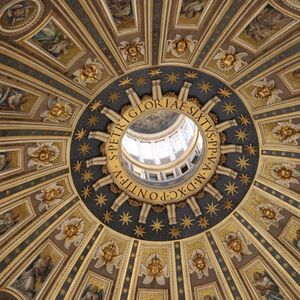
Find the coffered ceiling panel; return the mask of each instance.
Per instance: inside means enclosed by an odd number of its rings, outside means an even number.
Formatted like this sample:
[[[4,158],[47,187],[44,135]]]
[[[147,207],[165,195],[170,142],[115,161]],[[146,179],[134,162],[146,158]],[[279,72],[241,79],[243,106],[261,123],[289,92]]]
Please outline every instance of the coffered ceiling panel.
[[[299,20],[300,2],[296,0],[58,0],[2,0],[0,7],[0,300],[18,299],[177,300],[299,299],[300,217],[299,211],[300,189],[300,91]]]

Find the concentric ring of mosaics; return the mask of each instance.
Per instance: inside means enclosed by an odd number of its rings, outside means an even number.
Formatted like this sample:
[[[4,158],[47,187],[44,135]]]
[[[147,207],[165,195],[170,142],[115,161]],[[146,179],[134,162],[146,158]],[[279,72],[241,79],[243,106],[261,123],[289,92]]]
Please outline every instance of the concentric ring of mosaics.
[[[77,180],[78,172],[73,171],[74,183],[83,200],[96,217],[105,222],[105,216],[111,217],[115,214],[120,215],[130,211],[140,226],[148,226],[153,223],[149,219],[154,220],[165,214],[169,223],[159,235],[154,236],[150,234],[143,239],[169,239],[168,231],[176,224],[180,215],[190,211],[195,217],[205,218],[202,213],[208,207],[213,210],[219,205],[228,205],[232,208],[236,207],[243,198],[255,174],[255,166],[258,160],[257,154],[247,151],[249,144],[244,145],[246,135],[251,135],[251,145],[252,149],[258,149],[258,144],[255,129],[251,122],[251,118],[242,102],[228,87],[212,76],[202,73],[199,80],[188,80],[184,74],[195,71],[176,67],[176,73],[180,74],[172,84],[171,88],[166,84],[162,84],[161,75],[150,77],[151,68],[130,73],[125,79],[119,79],[109,86],[97,97],[101,103],[96,123],[88,128],[83,125],[88,123],[91,117],[91,108],[86,109],[80,119],[74,132],[86,131],[85,135],[78,145],[78,141],[74,137],[71,149],[71,162],[74,166],[80,158],[73,149],[89,144],[88,155],[84,154],[86,166],[92,170],[93,176],[92,184],[85,184],[81,180]],[[134,177],[125,167],[122,161],[122,139],[127,130],[133,123],[144,115],[162,109],[180,113],[193,120],[202,136],[204,141],[203,152],[203,159],[194,171],[182,180],[170,186],[160,185],[154,182],[143,182]],[[195,228],[189,232],[185,232],[182,237],[202,231],[216,224],[230,213],[231,209],[216,218],[212,218],[207,226]],[[151,90],[138,91],[139,87],[131,84],[130,79],[139,78],[143,76],[151,83]],[[90,199],[100,197],[105,194],[108,201],[102,211],[92,205]],[[200,92],[194,88],[206,80],[213,83],[209,95]],[[248,120],[245,127],[241,121],[231,117],[232,111],[238,104],[241,115]],[[111,227],[118,231],[128,235],[134,236],[134,228],[130,231],[114,222],[110,222]],[[118,95],[120,104],[118,109],[111,108],[110,99],[111,95]],[[219,93],[220,89],[231,94],[231,102],[225,101],[226,97]],[[160,68],[161,72],[170,73],[174,70],[172,66]],[[224,119],[217,113],[225,108],[228,117]],[[251,162],[253,167],[245,174],[245,167]]]

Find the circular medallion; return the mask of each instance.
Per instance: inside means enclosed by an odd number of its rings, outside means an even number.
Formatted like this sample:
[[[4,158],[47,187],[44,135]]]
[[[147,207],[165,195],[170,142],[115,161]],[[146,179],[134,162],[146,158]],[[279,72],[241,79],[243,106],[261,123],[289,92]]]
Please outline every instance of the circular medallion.
[[[18,34],[26,30],[38,22],[43,14],[44,6],[39,0],[26,0],[28,1],[20,0],[10,1],[6,6],[5,4],[0,11],[0,31],[4,34]]]
[[[80,118],[73,134],[71,149],[71,164],[73,181],[81,198],[97,218],[112,229],[132,237],[149,240],[164,240],[184,238],[204,231],[218,223],[231,213],[244,197],[253,181],[258,161],[258,142],[255,129],[247,109],[239,97],[228,87],[212,76],[182,67],[161,67],[156,69],[146,69],[133,72],[114,82],[99,94],[90,104]],[[186,74],[194,74],[191,78]]]

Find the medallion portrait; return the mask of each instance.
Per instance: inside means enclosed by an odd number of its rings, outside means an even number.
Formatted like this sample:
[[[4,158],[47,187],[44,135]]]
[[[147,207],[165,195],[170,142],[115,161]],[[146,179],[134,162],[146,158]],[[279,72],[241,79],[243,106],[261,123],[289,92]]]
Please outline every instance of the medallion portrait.
[[[22,1],[18,0],[16,1],[11,1],[6,5],[4,5],[0,11],[0,31],[6,34],[13,34],[21,32],[34,25],[40,18],[43,12],[44,7],[42,3],[38,0],[30,0]]]

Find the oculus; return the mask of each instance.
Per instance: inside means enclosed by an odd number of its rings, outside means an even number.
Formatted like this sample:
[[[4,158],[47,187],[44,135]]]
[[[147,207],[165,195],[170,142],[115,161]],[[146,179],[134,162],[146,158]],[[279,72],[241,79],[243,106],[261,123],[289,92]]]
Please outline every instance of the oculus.
[[[138,106],[125,110],[121,118],[112,131],[106,146],[107,162],[107,166],[116,184],[124,191],[132,197],[142,201],[160,203],[177,202],[183,200],[189,194],[199,191],[212,176],[217,166],[220,156],[220,140],[219,135],[210,117],[199,109],[197,105],[191,102],[178,101],[177,97],[166,96],[159,101],[148,98]],[[205,151],[205,157],[200,166],[190,179],[184,178],[184,180],[175,181],[176,186],[168,187],[165,185],[158,184],[154,187],[135,180],[136,176],[132,178],[130,175],[134,174],[134,167],[139,166],[141,171],[147,168],[145,162],[141,163],[143,157],[139,157],[135,160],[131,159],[135,156],[127,156],[129,162],[124,162],[124,152],[120,146],[122,143],[126,147],[131,148],[129,136],[125,136],[125,142],[122,141],[122,136],[126,133],[126,129],[140,117],[150,112],[154,113],[162,109],[168,109],[189,116],[198,127],[201,132],[203,139],[196,135],[196,142],[192,142],[192,154],[196,147],[200,157],[202,150],[202,142],[203,140]],[[147,156],[149,163],[154,165],[156,169],[162,172],[166,171],[165,176],[161,178],[161,181],[168,181],[168,171],[171,172],[174,168],[172,179],[175,177],[176,169],[173,164],[173,168],[161,169],[155,165],[155,154],[152,156],[149,143],[143,143],[141,152],[145,155],[149,149],[149,156]],[[146,172],[140,174],[144,181],[152,182],[151,177],[151,172]],[[176,157],[175,147],[172,153],[170,149],[170,155],[174,155],[173,161],[178,165],[178,160],[182,160],[182,156]],[[186,148],[181,152],[184,154],[186,166],[193,158],[186,157]],[[160,180],[157,170],[152,176],[157,176],[157,180]],[[178,146],[185,141],[174,141]],[[184,168],[181,175],[185,174]],[[193,165],[191,170],[195,171]],[[190,125],[193,132],[193,125]],[[94,187],[98,188],[97,183]],[[162,186],[161,190],[157,189]],[[195,167],[199,165],[195,163]],[[124,166],[128,167],[125,170]],[[178,177],[182,179],[183,176]]]
[[[104,88],[82,114],[74,130],[70,149],[71,165],[73,182],[82,200],[99,220],[116,231],[135,238],[149,240],[168,240],[185,238],[204,231],[218,223],[231,213],[242,200],[252,183],[257,167],[259,150],[256,132],[250,115],[242,101],[231,89],[215,78],[202,72],[200,77],[196,70],[175,66],[168,66],[157,69],[141,69],[127,74]],[[139,77],[148,82],[142,86],[135,84]],[[174,76],[171,91],[168,78]],[[196,74],[192,80],[185,76],[191,73]],[[210,85],[210,90],[202,89],[203,85]],[[119,98],[110,101],[116,93]],[[95,103],[101,100],[101,105],[95,107]]]
[[[203,159],[203,137],[196,124],[188,117],[181,113],[178,113],[163,109],[160,109],[140,117],[130,125],[123,136],[121,150],[123,163],[127,169],[128,173],[144,182],[157,187],[171,185],[187,179]],[[153,132],[149,134],[143,132]],[[137,134],[136,130],[140,131]]]

